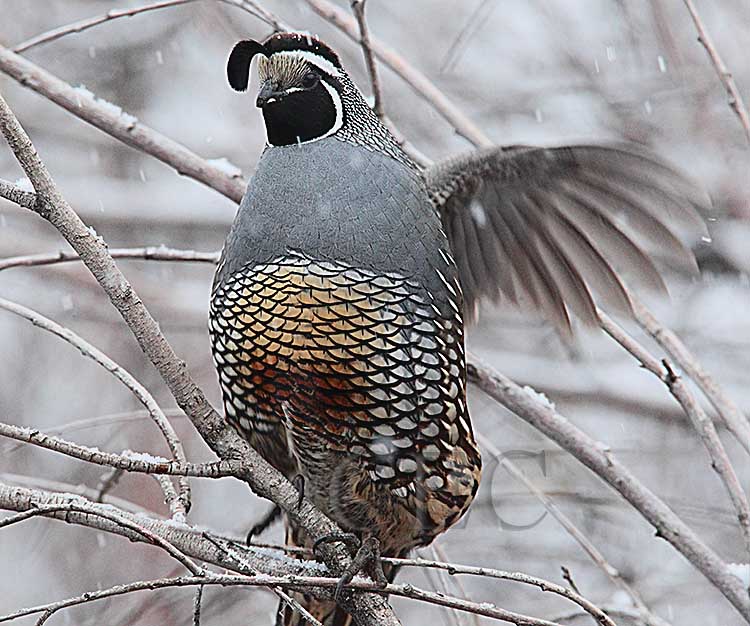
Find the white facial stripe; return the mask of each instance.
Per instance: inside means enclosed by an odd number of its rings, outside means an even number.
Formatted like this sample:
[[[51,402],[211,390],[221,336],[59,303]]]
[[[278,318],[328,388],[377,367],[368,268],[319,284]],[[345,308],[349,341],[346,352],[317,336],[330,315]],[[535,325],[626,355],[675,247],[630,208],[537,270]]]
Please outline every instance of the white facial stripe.
[[[341,77],[341,72],[337,67],[327,59],[315,53],[308,51],[300,51],[285,51],[275,52],[272,56],[280,55],[281,56],[288,56],[302,59],[317,67],[329,75],[336,77]]]
[[[335,123],[329,131],[317,139],[321,139],[331,135],[338,131],[342,127],[344,119],[343,106],[340,95],[336,89],[327,83],[329,82],[322,78],[321,83],[328,92],[333,102],[336,112],[336,116]]]

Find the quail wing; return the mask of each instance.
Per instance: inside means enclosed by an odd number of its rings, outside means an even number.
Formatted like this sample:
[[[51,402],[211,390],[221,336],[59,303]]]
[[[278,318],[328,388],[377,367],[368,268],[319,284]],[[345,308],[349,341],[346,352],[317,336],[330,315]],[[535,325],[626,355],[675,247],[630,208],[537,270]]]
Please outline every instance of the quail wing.
[[[710,202],[697,186],[659,158],[626,143],[553,147],[508,146],[483,150],[438,162],[424,172],[431,200],[438,209],[458,267],[467,313],[474,315],[481,298],[498,301],[504,298],[515,304],[538,309],[565,334],[571,333],[571,311],[589,326],[598,322],[595,301],[620,312],[633,313],[623,280],[666,292],[660,270],[664,265],[695,274],[697,266],[688,241],[707,234],[700,210]]]

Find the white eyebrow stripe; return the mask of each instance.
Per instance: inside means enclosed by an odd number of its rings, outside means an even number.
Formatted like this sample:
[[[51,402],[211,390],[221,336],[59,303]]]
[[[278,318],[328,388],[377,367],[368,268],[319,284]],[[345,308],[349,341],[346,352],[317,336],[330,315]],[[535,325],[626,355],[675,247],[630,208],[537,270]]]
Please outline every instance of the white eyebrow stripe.
[[[286,51],[273,52],[272,56],[279,55],[284,56],[288,56],[296,58],[300,58],[314,65],[331,76],[340,77],[341,73],[337,67],[327,59],[315,53],[309,51],[295,50],[288,50]]]

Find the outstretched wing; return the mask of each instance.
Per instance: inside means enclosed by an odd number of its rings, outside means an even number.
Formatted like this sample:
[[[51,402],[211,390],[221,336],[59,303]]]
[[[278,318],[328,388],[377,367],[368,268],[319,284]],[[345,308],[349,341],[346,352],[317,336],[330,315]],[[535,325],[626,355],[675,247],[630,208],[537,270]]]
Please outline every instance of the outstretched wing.
[[[698,188],[653,155],[627,145],[584,145],[546,148],[519,146],[493,148],[449,159],[431,166],[424,174],[432,201],[438,209],[458,267],[467,311],[473,312],[482,297],[496,301],[504,297],[519,305],[533,306],[564,331],[570,331],[570,310],[588,324],[598,321],[594,297],[606,307],[633,312],[622,278],[641,283],[656,290],[667,291],[657,266],[662,263],[681,270],[697,272],[696,262],[686,242],[689,237],[706,235],[705,224],[697,209],[708,201]]]

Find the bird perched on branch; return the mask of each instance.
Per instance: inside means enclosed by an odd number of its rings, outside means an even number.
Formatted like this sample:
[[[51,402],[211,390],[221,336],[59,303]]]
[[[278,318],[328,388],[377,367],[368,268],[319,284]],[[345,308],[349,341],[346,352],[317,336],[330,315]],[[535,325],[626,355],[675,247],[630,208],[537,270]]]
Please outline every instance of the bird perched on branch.
[[[402,556],[413,548],[426,545],[461,518],[477,493],[482,465],[466,404],[464,327],[482,299],[504,299],[539,310],[565,332],[571,331],[571,312],[589,325],[598,321],[594,293],[605,304],[627,311],[631,306],[620,276],[628,271],[655,288],[664,288],[654,256],[691,269],[696,262],[675,228],[704,226],[693,204],[694,189],[667,165],[641,150],[624,145],[586,145],[550,148],[519,146],[491,148],[451,158],[424,169],[416,165],[368,105],[331,48],[315,37],[283,32],[262,42],[240,41],[231,52],[227,68],[229,83],[238,92],[247,90],[251,60],[257,57],[260,86],[256,104],[262,110],[268,141],[226,241],[215,279],[210,308],[210,333],[228,420],[271,464],[304,487],[304,494],[348,533],[388,556]],[[349,623],[347,615],[332,602],[304,598],[315,618],[335,626]],[[310,546],[300,529],[289,528],[288,540]],[[284,624],[296,623],[293,613],[281,616]]]

